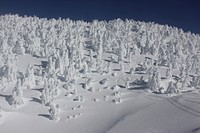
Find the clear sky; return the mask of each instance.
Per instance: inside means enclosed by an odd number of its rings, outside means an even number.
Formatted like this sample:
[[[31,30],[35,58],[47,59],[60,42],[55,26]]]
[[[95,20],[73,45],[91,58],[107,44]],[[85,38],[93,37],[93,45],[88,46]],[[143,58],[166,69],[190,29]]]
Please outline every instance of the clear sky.
[[[117,18],[126,19],[126,18],[148,22],[151,21],[161,24],[167,24],[181,28],[185,31],[189,31],[200,34],[200,0],[0,0],[0,14],[2,15],[11,13],[14,14],[26,15],[31,16],[35,15],[39,17],[56,18],[60,17],[64,18],[68,18],[76,20],[92,21],[94,19],[105,20],[109,20]]]

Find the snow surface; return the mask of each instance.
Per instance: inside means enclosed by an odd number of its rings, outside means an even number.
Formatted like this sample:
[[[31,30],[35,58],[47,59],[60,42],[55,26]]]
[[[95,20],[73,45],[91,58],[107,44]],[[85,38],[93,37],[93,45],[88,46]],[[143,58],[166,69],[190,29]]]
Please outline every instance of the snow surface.
[[[9,89],[5,92],[1,92],[0,103],[4,112],[3,114],[4,118],[3,122],[0,126],[0,129],[2,133],[42,133],[46,132],[51,133],[64,133],[68,132],[81,133],[123,133],[166,133],[188,133],[197,132],[200,121],[200,105],[199,92],[194,91],[176,96],[170,97],[161,94],[159,95],[148,93],[142,90],[127,90],[121,87],[118,91],[122,94],[120,96],[123,102],[119,104],[114,104],[112,94],[116,91],[109,89],[104,89],[99,85],[94,85],[96,90],[101,89],[101,91],[90,92],[80,89],[80,93],[86,98],[86,102],[78,102],[74,101],[70,98],[65,97],[62,92],[56,99],[55,102],[59,104],[61,109],[61,119],[57,122],[49,120],[47,110],[40,102],[39,95],[40,97],[40,86],[29,90],[24,89],[24,96],[26,100],[26,104],[19,108],[15,108],[9,105],[6,99],[10,93]],[[19,68],[25,69],[29,62],[40,65],[39,64],[42,59],[29,56],[29,55],[20,56],[19,64]],[[96,75],[93,81],[99,81],[101,75]],[[99,98],[98,102],[93,101],[94,98]],[[81,88],[78,82],[75,86]],[[108,74],[103,76],[104,77],[110,78]],[[107,96],[107,101],[104,100],[104,96]],[[121,79],[120,84],[124,84]],[[62,90],[63,93],[66,90]],[[80,81],[84,79],[80,79]]]

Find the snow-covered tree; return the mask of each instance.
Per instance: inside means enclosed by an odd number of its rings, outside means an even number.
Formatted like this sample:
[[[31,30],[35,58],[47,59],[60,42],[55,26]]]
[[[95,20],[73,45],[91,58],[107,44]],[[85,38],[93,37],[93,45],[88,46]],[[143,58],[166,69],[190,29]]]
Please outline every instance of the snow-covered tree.
[[[88,90],[89,89],[92,87],[91,84],[92,78],[88,78],[88,79],[84,84],[84,89]]]
[[[11,105],[14,105],[12,106],[17,107],[23,104],[24,104],[23,95],[23,91],[21,85],[21,81],[22,80],[18,79],[16,84],[14,88],[13,88],[11,100],[10,103],[11,101]]]
[[[61,59],[61,58],[58,53],[55,61],[55,70],[61,74],[63,74],[64,69],[63,71],[63,65]]]
[[[60,119],[59,116],[59,106],[57,103],[56,105],[52,103],[50,103],[49,106],[49,110],[50,118],[51,120],[55,120],[55,121]]]
[[[39,66],[38,72],[38,76],[42,76],[43,74],[43,70],[42,66]]]
[[[135,72],[134,68],[131,68],[129,72],[132,77]]]
[[[42,103],[46,106],[55,99],[55,98],[58,94],[58,87],[59,83],[57,79],[53,77],[44,77],[44,88],[42,92],[42,95],[40,96]]]
[[[151,80],[149,82],[149,89],[154,92],[157,92],[158,90],[158,84],[156,80],[156,77],[154,75]]]
[[[42,91],[42,95],[40,97],[42,102],[46,107],[52,99],[50,99],[48,92],[49,91],[45,89]]]
[[[179,93],[179,89],[177,88],[176,87],[172,81],[170,81],[167,88],[166,93],[169,94],[178,94]]]
[[[124,63],[121,62],[119,63],[120,67],[120,71],[124,71]]]
[[[173,79],[172,78],[172,69],[171,71],[172,68],[170,66],[168,69],[167,67],[166,74],[166,78],[169,80]]]
[[[186,88],[190,82],[189,79],[189,74],[186,72],[184,79],[182,81],[182,85],[181,89],[184,89],[182,90],[186,89]]]
[[[1,82],[1,88],[2,86],[1,90],[2,92],[6,90],[7,88],[8,83],[7,82],[5,77],[2,77]]]
[[[125,88],[128,89],[130,88],[130,78],[127,78],[125,85]]]
[[[111,69],[111,63],[109,61],[107,64],[106,70],[107,74],[111,74],[112,70]]]
[[[30,64],[32,63],[29,63],[27,68],[26,72],[25,76],[26,75],[25,81],[27,86],[27,90],[28,89],[35,87],[35,80],[34,69],[32,65]]]
[[[156,68],[156,72],[155,70],[152,77],[149,76],[148,83],[149,89],[154,92],[158,92],[158,91],[161,86],[160,87],[161,81],[161,79],[160,74]]]
[[[25,53],[25,48],[23,47],[24,43],[25,42],[21,39],[18,39],[16,42],[16,43],[13,48],[13,52],[17,54],[24,55]]]
[[[188,73],[188,69],[185,69],[185,67],[183,65],[180,69],[179,77],[181,82],[183,82],[186,77],[187,74],[185,73]]]
[[[55,62],[53,61],[53,57],[51,56],[49,56],[48,59],[47,72],[49,74],[53,74],[51,73],[55,72]]]
[[[83,62],[83,74],[86,75],[89,71],[88,72],[89,68],[88,65],[85,59]]]

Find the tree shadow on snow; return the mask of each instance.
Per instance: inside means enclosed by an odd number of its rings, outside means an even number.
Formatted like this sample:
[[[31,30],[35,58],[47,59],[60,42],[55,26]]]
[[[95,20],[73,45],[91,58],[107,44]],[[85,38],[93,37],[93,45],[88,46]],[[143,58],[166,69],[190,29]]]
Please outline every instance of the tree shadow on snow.
[[[47,61],[41,61],[43,69],[44,68],[46,68],[49,62]]]
[[[198,127],[194,129],[193,128],[192,133],[198,133],[200,131],[200,127]]]
[[[124,72],[127,74],[132,74],[129,72]]]
[[[161,81],[162,80],[168,79],[165,77],[161,77]]]
[[[121,88],[127,88],[123,85],[117,85]]]
[[[12,95],[6,95],[0,94],[0,97],[4,97],[5,99],[9,104],[10,105],[12,105],[11,100]]]
[[[92,70],[92,73],[98,73],[97,70]]]
[[[48,114],[38,114],[38,116],[39,116],[46,117],[44,118],[50,119],[50,115]]]
[[[106,59],[102,59],[107,62],[111,62],[111,60]]]
[[[84,83],[81,83],[77,85],[83,86],[81,87],[84,88],[85,84]]]
[[[84,73],[84,70],[83,69],[78,72],[80,73]]]
[[[180,92],[182,93],[186,93],[193,92],[193,90],[187,90],[185,91]]]
[[[35,97],[31,97],[31,100],[29,101],[33,102],[31,101],[36,102],[42,104],[42,103],[41,99]]]
[[[41,94],[44,89],[45,88],[35,88],[37,89],[32,89],[30,90],[35,90],[41,92]]]
[[[154,94],[159,94],[157,95],[162,94],[168,94],[165,92],[166,93],[155,92],[151,92]]]
[[[113,69],[113,71],[122,71],[119,69]]]
[[[147,88],[147,86],[145,85],[141,85],[143,86],[136,86],[128,88],[130,90],[143,90]]]
[[[174,75],[171,76],[176,80],[180,79],[178,76]]]
[[[66,82],[66,79],[64,77],[60,76],[58,76],[58,79],[63,82]]]
[[[34,66],[39,67],[43,65],[34,64]]]
[[[43,57],[35,54],[33,54],[33,57],[40,58],[41,58]]]
[[[131,62],[125,61],[123,62],[125,63],[129,63]]]

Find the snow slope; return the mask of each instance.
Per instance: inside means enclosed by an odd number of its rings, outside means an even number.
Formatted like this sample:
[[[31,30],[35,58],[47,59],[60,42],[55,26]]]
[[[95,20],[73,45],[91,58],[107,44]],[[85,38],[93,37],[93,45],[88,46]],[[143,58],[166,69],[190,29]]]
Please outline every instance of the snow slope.
[[[200,70],[199,66],[200,54],[200,36],[189,32],[185,33],[180,29],[173,27],[150,23],[138,22],[131,20],[124,21],[120,19],[114,20],[108,22],[95,20],[91,23],[80,21],[75,21],[68,19],[58,20],[33,17],[20,17],[17,15],[0,16],[0,133],[65,133],[69,132],[76,133],[200,133],[200,128],[199,124],[200,110],[199,94],[200,84]]]
[[[55,103],[59,103],[61,110],[61,119],[57,122],[49,120],[47,110],[41,103],[39,96],[40,96],[40,87],[36,87],[30,90],[24,89],[24,95],[26,99],[26,104],[18,108],[11,107],[6,100],[11,91],[1,92],[0,102],[4,112],[4,121],[0,126],[0,130],[4,133],[36,133],[42,133],[46,132],[51,133],[64,133],[68,132],[81,133],[122,133],[120,132],[129,133],[189,133],[198,129],[200,120],[199,118],[200,114],[199,97],[199,92],[190,92],[176,96],[169,97],[164,94],[154,94],[148,93],[143,90],[137,89],[128,90],[121,88],[117,91],[122,94],[120,96],[123,101],[122,103],[116,104],[112,103],[113,98],[112,94],[116,91],[109,89],[102,89],[102,87],[98,85],[95,86],[101,91],[91,92],[81,89],[81,86],[77,83],[75,86],[80,88],[78,93],[82,94],[86,98],[86,102],[79,102],[73,101],[72,97],[68,98],[64,96],[65,90],[56,98]],[[23,69],[27,66],[29,62],[39,65],[43,59],[28,56],[20,57],[19,67]],[[94,80],[98,81],[103,77],[97,74]],[[124,84],[123,80],[120,80],[119,84]],[[82,82],[85,79],[81,79],[77,82]],[[94,100],[95,98],[99,100],[96,103]],[[104,96],[107,96],[107,100],[104,100]],[[105,77],[108,75],[102,75]]]
[[[123,132],[130,133],[134,132],[139,133],[186,133],[195,132],[195,131],[199,126],[200,118],[199,120],[200,115],[199,108],[200,110],[199,101],[199,94],[197,93],[187,93],[189,94],[185,94],[178,96],[177,96],[170,98],[166,98],[160,101],[155,104],[151,105],[146,108],[141,109],[139,112],[135,113],[131,113],[122,118],[118,123],[113,126],[114,127],[107,132],[109,133],[119,133]]]

